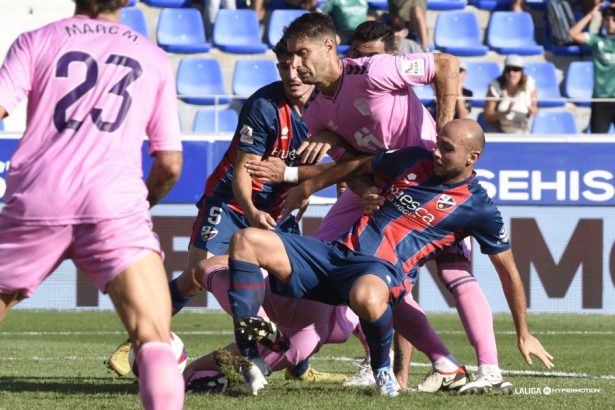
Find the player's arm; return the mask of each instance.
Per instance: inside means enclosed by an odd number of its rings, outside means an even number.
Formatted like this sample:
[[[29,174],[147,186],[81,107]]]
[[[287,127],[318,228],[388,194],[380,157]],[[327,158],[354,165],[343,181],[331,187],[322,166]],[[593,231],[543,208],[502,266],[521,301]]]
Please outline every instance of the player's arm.
[[[259,155],[242,151],[238,151],[233,176],[232,187],[235,201],[239,204],[249,222],[252,227],[267,229],[274,229],[276,225],[275,219],[268,213],[257,209],[253,203],[252,198],[252,178],[246,167],[247,161],[256,161],[262,159]]]
[[[373,173],[371,162],[373,157],[372,155],[361,155],[349,160],[337,162],[325,171],[307,180],[283,194],[284,202],[282,209],[282,216],[285,217],[294,209],[303,209],[307,206],[309,198],[314,193],[331,185],[362,175]],[[301,213],[296,217],[300,220]]]
[[[281,183],[293,183],[302,182],[317,175],[327,169],[333,166],[334,162],[321,163],[313,165],[304,165],[296,167],[288,167],[282,159],[270,156],[262,160],[258,159],[252,160],[248,160],[245,165],[247,172],[254,178],[264,182],[276,184]]]
[[[522,282],[513,257],[512,250],[508,250],[495,254],[489,256],[499,276],[507,302],[512,314],[518,338],[518,346],[527,363],[531,366],[532,362],[531,355],[538,357],[547,368],[551,368],[555,365],[552,363],[553,357],[545,350],[540,341],[530,334],[527,323],[526,309],[527,307],[526,298]]]
[[[182,166],[182,151],[155,151],[153,154],[154,160],[151,167],[146,183],[148,191],[148,195],[147,199],[151,207],[159,203],[161,199],[165,197],[180,177]]]
[[[434,85],[437,103],[436,122],[437,130],[441,130],[446,124],[454,118],[456,104],[459,87],[459,63],[456,57],[445,53],[439,53],[434,55],[435,70]]]

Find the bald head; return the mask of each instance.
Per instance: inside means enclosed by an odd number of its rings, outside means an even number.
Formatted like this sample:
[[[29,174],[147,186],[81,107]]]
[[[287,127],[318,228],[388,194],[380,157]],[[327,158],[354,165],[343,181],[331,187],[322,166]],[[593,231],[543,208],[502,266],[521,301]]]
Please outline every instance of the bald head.
[[[475,164],[479,159],[484,148],[485,142],[483,130],[476,121],[469,119],[456,119],[446,124],[437,137],[437,145],[434,151],[434,174],[447,182],[457,182],[469,177],[472,173]]]
[[[445,125],[443,132],[449,135],[460,144],[466,146],[468,151],[475,150],[482,153],[485,143],[485,139],[483,130],[477,122],[468,118],[461,119],[456,119],[451,121]]]

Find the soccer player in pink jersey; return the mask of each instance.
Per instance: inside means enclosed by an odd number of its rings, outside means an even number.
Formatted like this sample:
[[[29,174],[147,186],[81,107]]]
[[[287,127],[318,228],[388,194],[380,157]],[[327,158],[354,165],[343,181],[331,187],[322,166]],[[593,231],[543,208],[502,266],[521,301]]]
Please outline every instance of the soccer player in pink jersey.
[[[26,130],[12,159],[8,177],[5,206],[0,215],[0,319],[16,303],[32,294],[41,282],[65,259],[69,258],[84,271],[100,290],[109,294],[125,327],[138,350],[137,357],[141,402],[146,409],[182,409],[184,396],[183,382],[170,342],[171,305],[159,242],[153,231],[148,209],[166,195],[180,175],[182,159],[174,76],[165,54],[147,39],[119,22],[120,9],[128,0],[76,0],[76,15],[19,36],[12,46],[0,71],[0,118],[10,114],[22,98],[28,98],[28,116]],[[155,161],[145,184],[142,179],[141,148],[145,133],[149,136],[150,153]]]

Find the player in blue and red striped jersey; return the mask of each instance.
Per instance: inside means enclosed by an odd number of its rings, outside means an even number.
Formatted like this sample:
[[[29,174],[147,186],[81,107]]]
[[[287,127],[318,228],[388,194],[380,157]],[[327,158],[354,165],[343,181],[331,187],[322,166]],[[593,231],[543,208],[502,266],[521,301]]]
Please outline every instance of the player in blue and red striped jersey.
[[[530,354],[536,355],[547,367],[552,367],[552,357],[529,332],[526,319],[526,301],[522,283],[513,258],[508,239],[499,211],[479,184],[473,169],[484,148],[484,132],[474,120],[462,119],[449,122],[438,135],[437,146],[433,153],[421,148],[410,148],[385,152],[337,163],[334,167],[294,188],[287,193],[282,215],[305,205],[310,195],[331,184],[368,173],[384,174],[394,179],[383,195],[371,194],[371,209],[376,211],[360,219],[348,234],[337,241],[327,242],[291,234],[246,228],[233,236],[229,262],[232,285],[229,297],[236,325],[235,332],[237,344],[242,355],[256,364],[245,377],[256,391],[267,383],[258,368],[259,360],[255,342],[249,338],[251,328],[242,324],[250,323],[261,305],[264,285],[260,268],[269,271],[272,290],[284,296],[307,298],[327,303],[348,304],[359,316],[370,347],[372,366],[381,394],[395,397],[398,393],[398,387],[391,369],[389,358],[393,321],[393,308],[400,309],[406,302],[403,297],[410,289],[420,263],[449,244],[471,235],[479,242],[482,252],[489,254],[503,285],[504,292],[512,312],[518,337],[518,345],[527,362],[531,364]]]

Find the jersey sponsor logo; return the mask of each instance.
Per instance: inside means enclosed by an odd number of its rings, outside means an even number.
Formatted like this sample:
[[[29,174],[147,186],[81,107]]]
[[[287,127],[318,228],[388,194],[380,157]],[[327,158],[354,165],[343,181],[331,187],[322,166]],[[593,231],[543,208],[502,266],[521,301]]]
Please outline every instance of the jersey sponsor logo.
[[[364,127],[360,130],[355,132],[354,135],[357,146],[362,148],[366,151],[371,152],[376,152],[385,149],[384,144],[371,132],[369,128]]]
[[[449,209],[455,206],[456,204],[455,200],[449,195],[447,194],[442,194],[439,198],[436,205],[438,210],[444,210]]]
[[[390,189],[386,194],[385,197],[398,211],[413,218],[421,220],[426,224],[429,225],[435,220],[435,216],[422,206],[420,202],[416,200],[402,189],[394,185]]]
[[[359,98],[354,100],[353,105],[363,116],[371,116],[372,113],[371,108],[369,104],[366,100],[362,98]]]
[[[247,125],[243,125],[240,131],[240,141],[244,143],[250,144],[254,144],[253,133],[253,129]]]
[[[203,226],[201,230],[201,237],[203,241],[207,241],[212,239],[218,234],[218,230],[213,226]]]
[[[278,157],[284,160],[288,159],[290,162],[291,167],[296,158],[296,149],[291,150],[287,150],[279,149],[278,147],[274,147],[274,148],[269,156]]]
[[[401,59],[401,70],[403,74],[411,76],[423,76],[425,73],[425,60],[413,60]]]
[[[503,226],[500,231],[498,237],[499,237],[497,243],[500,244],[509,243],[509,236],[507,231],[505,227]]]

